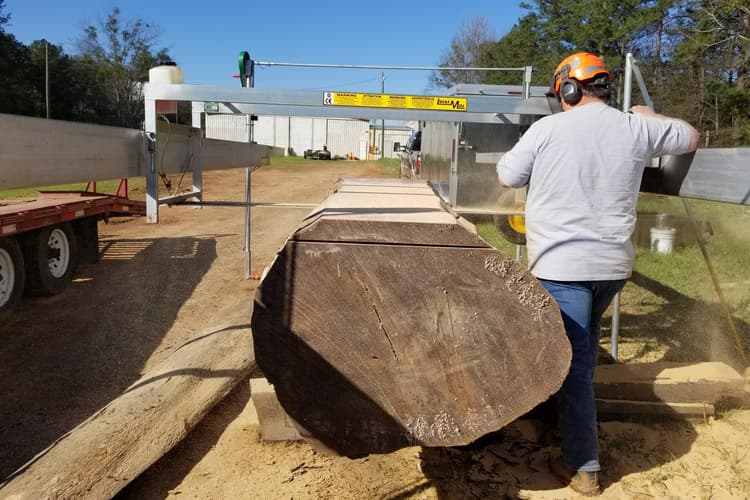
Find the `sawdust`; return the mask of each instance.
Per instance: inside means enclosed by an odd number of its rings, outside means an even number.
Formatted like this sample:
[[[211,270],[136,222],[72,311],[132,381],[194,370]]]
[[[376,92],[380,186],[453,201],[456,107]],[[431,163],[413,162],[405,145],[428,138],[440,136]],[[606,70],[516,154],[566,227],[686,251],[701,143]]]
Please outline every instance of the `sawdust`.
[[[514,266],[514,262],[510,258],[506,257],[501,259],[499,256],[493,256],[485,257],[485,269],[500,277],[506,277],[507,275]]]

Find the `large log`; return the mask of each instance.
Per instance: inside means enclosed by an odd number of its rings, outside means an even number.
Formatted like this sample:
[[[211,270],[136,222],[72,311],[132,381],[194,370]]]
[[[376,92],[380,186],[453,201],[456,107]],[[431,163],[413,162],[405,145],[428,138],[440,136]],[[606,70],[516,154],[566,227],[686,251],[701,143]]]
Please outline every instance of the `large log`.
[[[57,498],[110,498],[182,440],[213,406],[220,401],[240,382],[245,379],[254,365],[250,335],[246,319],[248,305],[244,299],[234,301],[221,310],[218,316],[201,334],[184,344],[166,360],[144,376],[120,396],[39,454],[0,484],[0,498],[39,500]]]
[[[498,430],[549,397],[561,386],[572,356],[555,301],[518,262],[482,242],[470,224],[448,212],[427,184],[377,179],[341,179],[333,194],[292,234],[264,274],[256,294],[252,322],[256,361],[274,387],[282,407],[311,435],[336,452],[352,457],[389,452],[408,445],[451,446],[467,444],[486,434]]]

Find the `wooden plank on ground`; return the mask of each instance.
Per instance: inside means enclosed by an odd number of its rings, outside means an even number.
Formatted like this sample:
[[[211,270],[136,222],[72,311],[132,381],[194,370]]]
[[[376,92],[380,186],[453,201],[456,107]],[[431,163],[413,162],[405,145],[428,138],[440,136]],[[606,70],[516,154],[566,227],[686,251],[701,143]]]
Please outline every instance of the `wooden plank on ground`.
[[[75,428],[14,473],[0,487],[0,498],[37,500],[51,498],[110,498],[182,440],[207,412],[247,376],[253,365],[252,341],[245,315],[249,305],[242,299],[221,310],[214,322],[199,335],[182,346],[169,358],[134,384],[122,395]]]
[[[408,445],[451,446],[466,444],[515,420],[558,390],[567,371],[571,353],[556,303],[518,262],[485,244],[466,222],[445,211],[427,186],[395,180],[346,180],[288,240],[262,278],[256,295],[252,321],[256,359],[286,412],[317,440],[338,453],[350,456],[389,452]]]
[[[703,420],[715,414],[715,405],[708,403],[673,403],[667,402],[597,399],[597,413],[600,420],[625,419],[636,417],[663,417],[683,419],[699,419]]]
[[[620,399],[642,401],[663,401],[679,403],[715,403],[723,398],[739,398],[743,396],[744,378],[735,370],[722,362],[683,363],[675,362],[656,362],[652,363],[622,363],[598,366],[595,375],[595,389],[597,397],[604,399]]]

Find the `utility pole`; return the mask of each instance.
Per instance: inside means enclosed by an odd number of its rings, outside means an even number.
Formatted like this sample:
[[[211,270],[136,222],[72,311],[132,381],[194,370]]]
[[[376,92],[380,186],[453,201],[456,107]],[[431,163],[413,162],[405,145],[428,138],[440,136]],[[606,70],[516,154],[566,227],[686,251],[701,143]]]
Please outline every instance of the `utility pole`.
[[[385,159],[385,152],[384,148],[385,142],[385,131],[384,118],[381,121],[381,159]],[[384,94],[384,84],[385,79],[383,71],[381,72],[381,94]]]
[[[48,50],[48,44],[45,39],[45,98],[46,118],[49,119],[50,117],[49,80]]]

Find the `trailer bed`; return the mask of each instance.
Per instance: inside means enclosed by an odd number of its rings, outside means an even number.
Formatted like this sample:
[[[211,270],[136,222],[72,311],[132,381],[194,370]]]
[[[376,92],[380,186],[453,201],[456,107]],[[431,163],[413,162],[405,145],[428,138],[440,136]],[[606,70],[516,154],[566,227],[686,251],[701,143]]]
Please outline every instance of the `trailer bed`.
[[[57,191],[53,192],[41,192],[34,201],[16,202],[6,205],[0,205],[0,236],[15,234],[36,229],[54,224],[97,215],[104,218],[120,216],[145,215],[146,211],[145,202],[112,195],[80,191]]]

